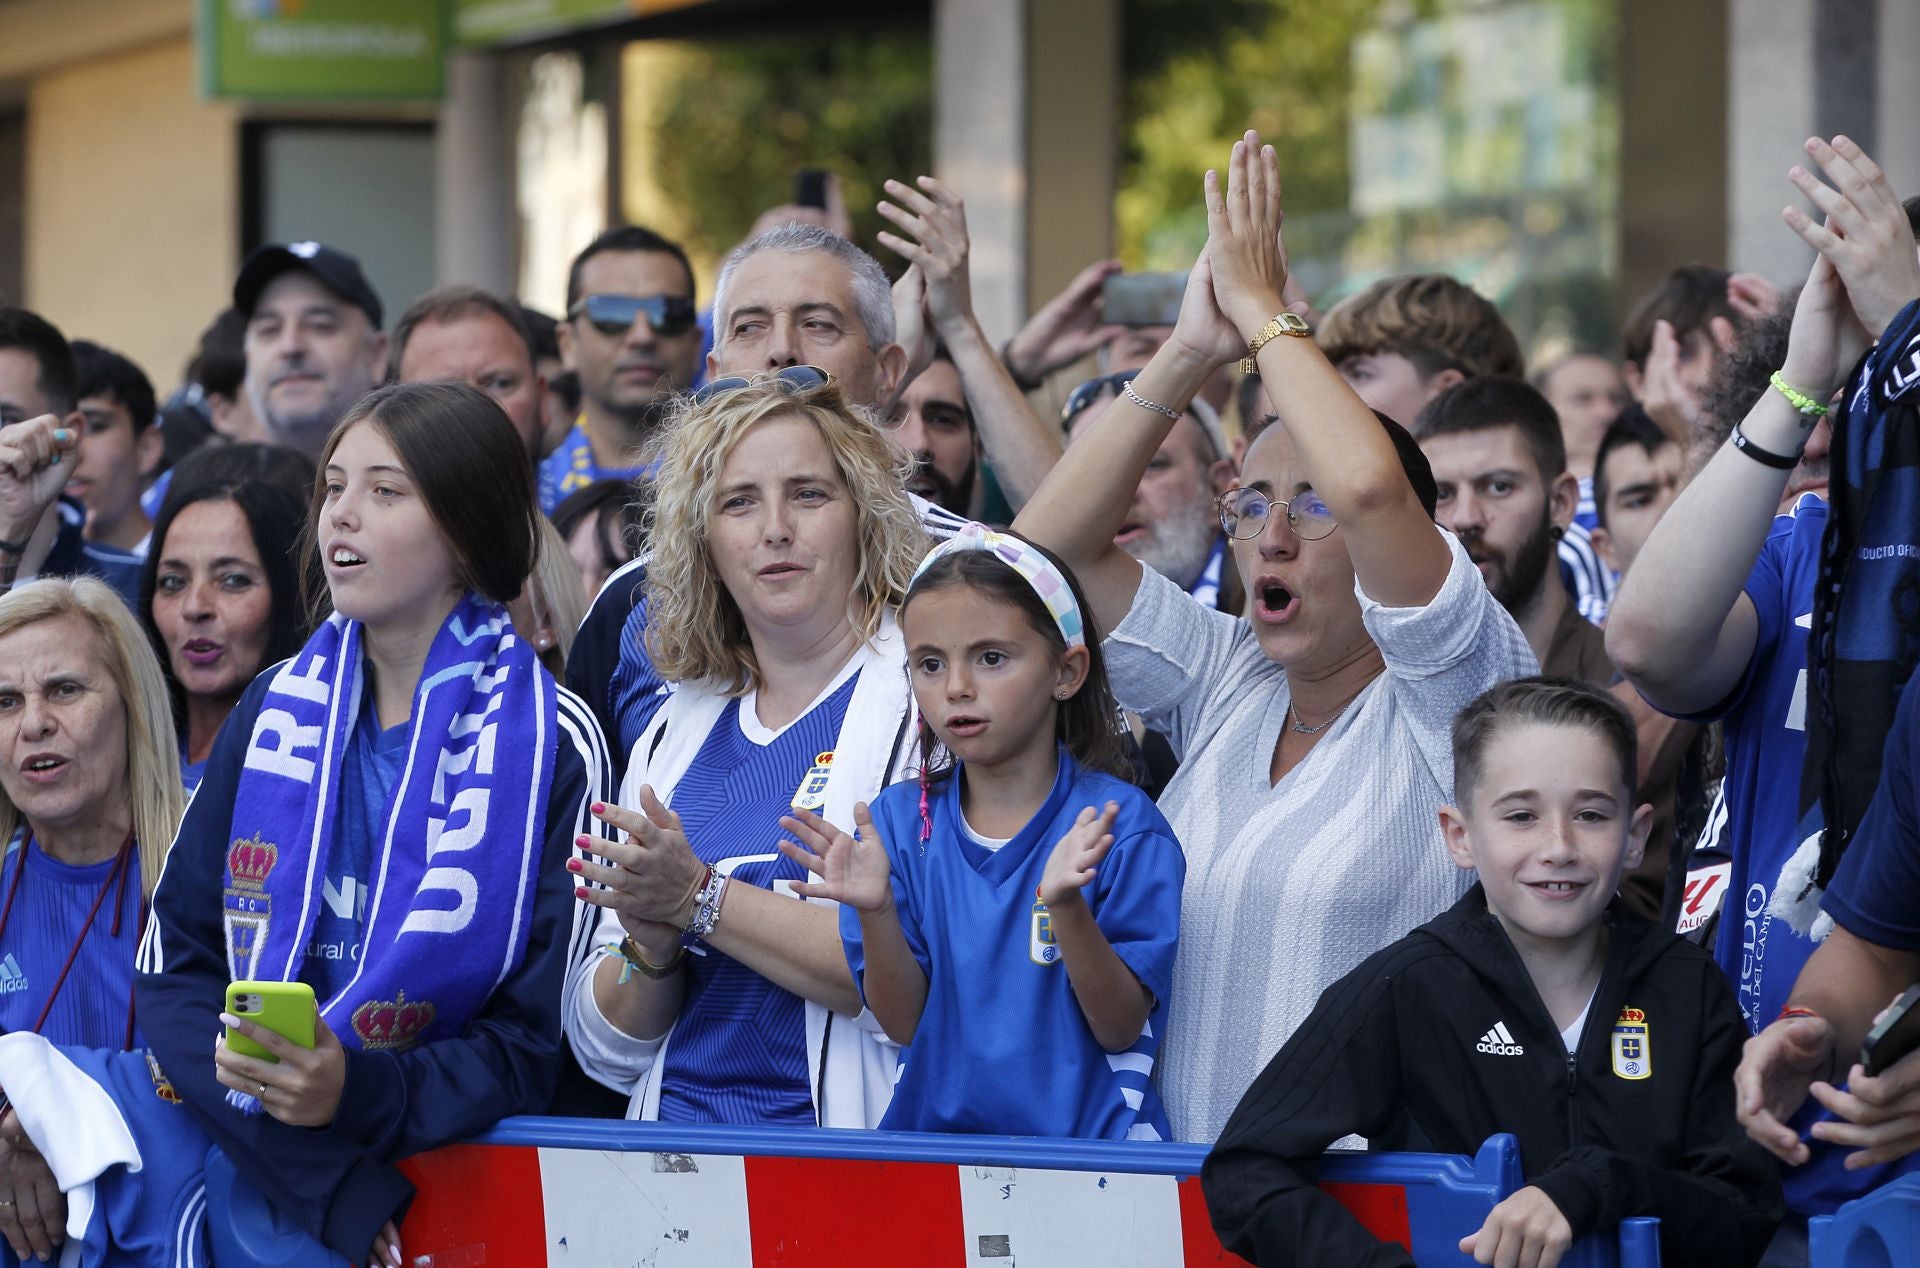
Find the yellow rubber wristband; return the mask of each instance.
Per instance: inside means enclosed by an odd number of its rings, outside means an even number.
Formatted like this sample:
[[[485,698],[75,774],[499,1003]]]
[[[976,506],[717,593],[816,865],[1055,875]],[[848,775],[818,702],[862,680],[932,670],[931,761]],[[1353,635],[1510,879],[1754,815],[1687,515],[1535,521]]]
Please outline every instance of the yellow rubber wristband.
[[[1779,371],[1774,371],[1770,378],[1770,385],[1791,403],[1800,414],[1813,417],[1826,416],[1829,412],[1829,406],[1800,391],[1787,383]]]

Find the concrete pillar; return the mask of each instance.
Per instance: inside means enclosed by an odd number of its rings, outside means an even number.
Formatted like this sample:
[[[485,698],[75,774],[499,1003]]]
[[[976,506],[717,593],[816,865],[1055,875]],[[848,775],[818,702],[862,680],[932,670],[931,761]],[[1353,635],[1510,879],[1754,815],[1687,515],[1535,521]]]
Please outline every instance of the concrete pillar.
[[[1903,192],[1911,192],[1920,140],[1908,125],[1920,103],[1911,64],[1920,34],[1920,14],[1909,0],[1729,0],[1728,171],[1728,228],[1732,268],[1760,272],[1785,285],[1803,280],[1812,255],[1780,221],[1781,208],[1799,197],[1784,175],[1792,164],[1805,162],[1803,143],[1810,136],[1846,133],[1875,155],[1890,160]]]
[[[934,13],[935,86],[933,151],[936,174],[963,192],[971,238],[972,291],[975,311],[992,338],[1006,339],[1024,318],[1028,253],[1026,211],[1029,194],[1025,126],[1027,114],[1027,54],[1025,0],[935,0]]]
[[[1731,268],[1761,273],[1784,285],[1804,278],[1810,255],[1781,221],[1780,208],[1797,197],[1784,172],[1802,157],[1801,144],[1816,128],[1816,86],[1813,79],[1817,0],[1729,0],[1728,43],[1727,220]]]
[[[485,53],[460,53],[449,58],[446,73],[447,92],[438,114],[436,193],[436,274],[439,284],[473,284],[510,297],[514,292],[517,229],[511,174],[512,129],[507,122],[504,59]]]
[[[967,200],[975,308],[991,338],[1010,337],[1032,309],[1055,293],[1085,264],[1110,254],[1117,137],[1121,19],[1119,0],[934,0],[935,91],[934,163],[937,174],[960,188]]]
[[[1720,210],[1727,205],[1728,64],[1726,58],[1726,13],[1720,5],[1708,3],[1673,4],[1668,0],[1621,0],[1619,50],[1621,138],[1619,208],[1622,311],[1678,265],[1693,261],[1719,263],[1727,257],[1726,225]]]
[[[1920,194],[1920,128],[1913,125],[1920,117],[1920,69],[1915,66],[1920,53],[1920,5],[1910,0],[1881,0],[1878,17],[1876,107],[1879,123],[1872,152],[1883,167],[1895,189],[1903,198]]]

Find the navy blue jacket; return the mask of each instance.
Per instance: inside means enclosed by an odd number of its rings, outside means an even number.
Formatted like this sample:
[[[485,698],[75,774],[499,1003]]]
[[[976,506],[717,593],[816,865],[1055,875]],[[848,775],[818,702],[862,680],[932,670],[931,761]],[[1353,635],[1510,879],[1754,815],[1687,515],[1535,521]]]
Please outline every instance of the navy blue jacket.
[[[543,859],[526,957],[518,970],[497,988],[463,1036],[402,1052],[346,1050],[346,1081],[335,1120],[322,1130],[290,1126],[264,1114],[244,1115],[227,1105],[212,1059],[228,977],[223,938],[222,899],[228,830],[240,767],[268,681],[277,666],[256,678],[223,727],[157,886],[135,994],[139,1020],[154,1052],[183,1101],[233,1163],[289,1220],[355,1263],[363,1262],[384,1221],[400,1219],[414,1190],[393,1164],[401,1158],[471,1136],[508,1115],[543,1112],[552,1093],[562,1046],[561,990],[577,937],[591,932],[591,920],[576,930],[572,875],[564,869],[575,834],[592,830],[587,806],[606,797],[610,773],[598,726],[583,703],[562,690]]]

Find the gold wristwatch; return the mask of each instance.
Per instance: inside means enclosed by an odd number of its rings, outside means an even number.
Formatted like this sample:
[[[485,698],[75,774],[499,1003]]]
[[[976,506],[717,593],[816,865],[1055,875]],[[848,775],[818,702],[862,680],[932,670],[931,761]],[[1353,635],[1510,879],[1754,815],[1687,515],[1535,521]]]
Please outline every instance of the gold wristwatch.
[[[1244,374],[1256,373],[1255,357],[1268,342],[1281,335],[1308,337],[1311,332],[1307,322],[1301,316],[1289,311],[1283,311],[1270,320],[1256,335],[1250,343],[1247,354],[1240,362],[1240,371]]]

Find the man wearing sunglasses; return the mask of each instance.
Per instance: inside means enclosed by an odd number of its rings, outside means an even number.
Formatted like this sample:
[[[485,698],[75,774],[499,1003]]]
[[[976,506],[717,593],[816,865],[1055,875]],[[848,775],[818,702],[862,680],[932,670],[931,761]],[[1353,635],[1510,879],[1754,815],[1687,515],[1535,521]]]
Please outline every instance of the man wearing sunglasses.
[[[1114,542],[1139,562],[1173,581],[1206,606],[1239,614],[1245,598],[1236,571],[1226,559],[1227,549],[1216,499],[1232,484],[1236,468],[1228,457],[1218,417],[1204,400],[1197,398],[1171,429],[1137,484],[1128,514]],[[1062,427],[1070,441],[1120,393],[1139,371],[1128,370],[1092,379],[1074,389],[1062,410]]]
[[[699,363],[701,336],[697,327],[692,269],[682,247],[643,227],[623,225],[601,233],[575,258],[569,273],[566,315],[555,331],[563,363],[578,377],[582,410],[573,430],[540,465],[541,507],[549,512],[563,497],[600,479],[631,479],[639,473],[638,450],[676,395],[692,388]]]

